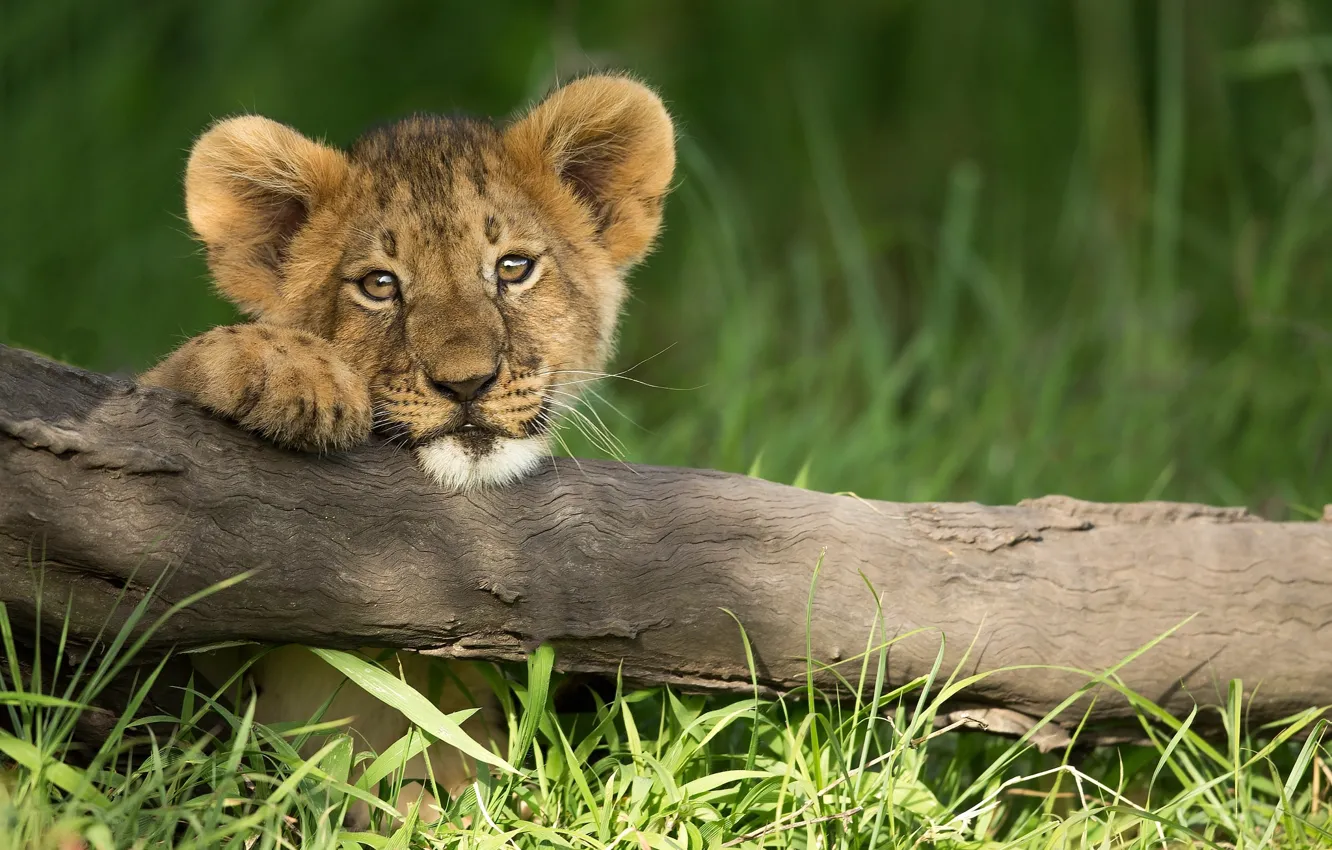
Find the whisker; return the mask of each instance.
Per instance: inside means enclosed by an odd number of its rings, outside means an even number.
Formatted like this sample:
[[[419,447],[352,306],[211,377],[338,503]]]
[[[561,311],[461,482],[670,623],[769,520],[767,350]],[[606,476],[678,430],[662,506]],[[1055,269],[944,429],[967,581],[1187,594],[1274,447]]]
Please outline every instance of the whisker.
[[[572,369],[555,369],[543,368],[534,371],[534,375],[544,377],[554,375],[584,375],[593,377],[555,384],[557,386],[566,386],[575,384],[592,382],[603,379],[619,379],[642,385],[650,388],[677,391],[686,391],[703,388],[706,384],[697,387],[685,388],[662,386],[627,376],[631,372],[673,348],[677,343],[672,343],[658,352],[616,373],[609,373],[601,371]]]
[[[557,427],[552,427],[550,432],[560,444],[565,451],[567,456],[574,462],[580,473],[586,475],[577,457],[573,453],[559,432]]]
[[[585,391],[605,404],[613,411],[628,422],[646,433],[651,433],[649,430],[637,422],[626,414],[619,408],[595,390],[588,387]]]
[[[615,405],[595,390],[589,388],[584,391],[608,406],[614,412],[620,416],[628,422],[645,431],[647,430],[640,425],[628,416]],[[607,432],[611,430],[601,418],[594,404],[582,397],[576,397],[585,403],[587,408]]]
[[[656,353],[615,374],[616,377],[625,375],[673,348],[678,343],[672,343]],[[543,371],[539,370],[538,374],[556,374],[560,372]],[[598,374],[604,377],[611,376],[606,373],[601,373],[583,372],[586,374]],[[582,370],[561,370],[564,371],[584,371]]]
[[[608,443],[623,448],[623,444],[605,427],[604,422],[595,422],[576,406],[578,399],[560,391],[552,391],[552,395],[561,395],[573,398],[574,404],[554,398],[549,399],[551,404],[565,410],[573,416],[590,431],[605,438]]]
[[[606,379],[618,379],[650,388],[671,391],[687,392],[705,388],[707,384],[684,388],[659,385],[634,378],[621,375],[596,373],[583,370],[559,370],[548,374],[552,375],[563,374],[590,374],[596,377],[554,383],[549,386],[571,386],[595,382]]]
[[[624,457],[613,451],[607,451],[613,461],[617,462],[627,470],[637,476],[642,474],[638,468],[628,462]],[[571,410],[568,404],[554,399],[549,399],[551,405],[567,411]],[[561,419],[558,424],[562,425],[566,421],[570,422],[586,435],[581,426],[577,420],[565,420]],[[556,433],[557,437],[565,447],[566,452],[570,451],[567,445]],[[589,435],[589,440],[593,439]]]
[[[561,408],[573,417],[567,420],[571,424],[598,449],[615,459],[622,459],[622,453],[611,440],[615,439],[610,435],[602,434],[591,421],[580,411],[566,403],[551,399],[552,405]]]
[[[586,428],[579,422],[575,419],[567,415],[570,411],[566,404],[551,400],[552,409],[559,409],[563,414],[557,424],[561,427],[572,427],[591,442],[597,450],[605,452],[605,448],[595,438],[588,434]]]
[[[571,420],[571,422],[597,450],[612,460],[623,460],[624,456],[618,449],[608,442],[588,429],[583,425]]]
[[[595,426],[587,416],[573,404],[569,404],[567,408],[570,412],[579,417],[606,438],[607,441],[613,443],[617,448],[616,454],[621,457],[628,453],[627,447],[613,433],[606,425],[594,408],[588,406],[588,410],[596,420]],[[578,396],[557,390],[552,390],[552,394],[564,396],[573,400],[575,404],[582,401]]]

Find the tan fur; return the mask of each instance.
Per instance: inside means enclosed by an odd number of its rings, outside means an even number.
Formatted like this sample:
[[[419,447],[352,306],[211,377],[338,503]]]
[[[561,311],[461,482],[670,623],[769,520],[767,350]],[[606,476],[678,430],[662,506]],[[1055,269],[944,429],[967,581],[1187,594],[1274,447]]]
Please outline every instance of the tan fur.
[[[197,140],[185,178],[188,218],[205,247],[218,290],[254,319],[254,323],[214,329],[187,342],[142,377],[142,381],[186,392],[202,406],[284,446],[307,450],[338,450],[365,441],[374,429],[417,450],[424,468],[446,487],[499,485],[530,469],[561,406],[604,367],[611,353],[628,271],[648,253],[660,227],[662,204],[674,170],[674,130],[661,100],[643,85],[622,76],[591,76],[563,86],[506,129],[478,120],[416,116],[368,133],[343,152],[260,116],[222,120]],[[273,654],[255,673],[261,692],[261,719],[307,720],[339,678],[321,662],[295,650]],[[381,748],[404,734],[407,722],[347,687],[328,716],[359,715],[355,728],[372,747]],[[531,279],[504,287],[496,276],[496,261],[511,253],[536,260]],[[443,785],[455,793],[471,779],[461,759],[436,751],[431,760]],[[388,302],[370,299],[358,282],[371,272],[396,275],[399,297]],[[404,664],[412,684],[424,691],[424,658]],[[442,707],[461,709],[456,691]]]
[[[239,424],[274,441],[297,448],[313,450],[342,448],[363,442],[371,431],[372,409],[368,383],[322,338],[295,328],[262,324],[219,327],[192,339],[142,378],[145,382],[167,386],[189,393],[199,405],[236,420]]]
[[[436,391],[431,382],[465,381],[499,369],[496,387],[472,405],[469,418],[499,438],[521,439],[549,429],[548,389],[562,382],[577,394],[569,375],[601,370],[612,350],[627,271],[646,254],[661,224],[661,204],[675,166],[672,124],[660,100],[642,85],[622,77],[596,76],[569,83],[507,129],[467,119],[411,118],[365,136],[347,153],[326,147],[266,118],[247,116],[221,121],[200,138],[190,158],[186,179],[188,216],[204,245],[219,290],[270,331],[222,335],[215,331],[189,342],[143,376],[144,381],[183,390],[212,410],[289,447],[308,449],[346,448],[369,436],[364,414],[366,395],[377,412],[374,424],[412,444],[455,430],[465,419],[461,405]],[[355,293],[354,279],[380,269],[400,277],[405,302],[390,309],[367,310]],[[487,272],[499,256],[514,252],[539,256],[536,280],[500,293]],[[323,361],[337,357],[365,382],[363,388]],[[296,330],[320,338],[326,346],[304,346]],[[321,389],[295,390],[297,372]]]

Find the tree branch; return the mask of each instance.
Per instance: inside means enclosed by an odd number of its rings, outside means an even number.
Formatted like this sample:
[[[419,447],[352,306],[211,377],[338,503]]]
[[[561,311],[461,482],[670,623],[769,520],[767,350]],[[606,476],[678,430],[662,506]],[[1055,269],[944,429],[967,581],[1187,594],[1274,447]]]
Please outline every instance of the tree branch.
[[[1272,523],[1240,510],[1174,503],[1098,504],[1054,496],[1003,507],[962,504],[900,504],[821,494],[719,472],[560,460],[518,487],[469,495],[443,495],[416,469],[411,455],[381,443],[327,458],[286,452],[203,414],[178,396],[61,365],[20,350],[0,347],[0,597],[17,623],[56,633],[69,601],[71,637],[88,642],[108,617],[123,623],[122,590],[133,603],[152,593],[151,612],[246,570],[252,576],[176,614],[149,642],[153,651],[233,640],[411,648],[454,657],[517,661],[543,641],[556,646],[559,668],[695,689],[750,692],[752,685],[737,617],[752,644],[761,691],[771,694],[806,683],[806,605],[819,563],[807,635],[812,655],[855,684],[867,642],[896,638],[887,656],[893,686],[929,673],[945,634],[944,673],[998,671],[962,690],[954,706],[991,709],[976,715],[997,731],[1020,731],[1088,682],[1084,674],[1023,664],[1105,671],[1177,625],[1180,629],[1118,672],[1125,685],[1176,712],[1223,702],[1227,680],[1239,678],[1252,690],[1248,718],[1261,722],[1332,702],[1332,522]],[[1103,692],[1090,712],[1090,741],[1137,736],[1127,701]],[[836,678],[819,668],[815,679],[830,689]]]

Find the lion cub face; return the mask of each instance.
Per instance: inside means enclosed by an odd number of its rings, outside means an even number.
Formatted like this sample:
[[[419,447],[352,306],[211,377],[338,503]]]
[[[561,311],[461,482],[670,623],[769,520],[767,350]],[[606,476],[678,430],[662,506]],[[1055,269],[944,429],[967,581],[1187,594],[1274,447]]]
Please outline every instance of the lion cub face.
[[[467,118],[414,117],[368,133],[345,152],[317,143],[280,124],[253,115],[229,119],[212,127],[195,145],[185,179],[189,219],[208,249],[210,267],[221,292],[262,322],[299,328],[327,339],[370,386],[376,429],[416,449],[424,468],[452,489],[511,480],[533,468],[546,453],[546,436],[556,420],[610,356],[628,271],[647,254],[660,227],[661,206],[674,166],[673,129],[658,96],[627,78],[597,75],[566,85],[507,128]]]

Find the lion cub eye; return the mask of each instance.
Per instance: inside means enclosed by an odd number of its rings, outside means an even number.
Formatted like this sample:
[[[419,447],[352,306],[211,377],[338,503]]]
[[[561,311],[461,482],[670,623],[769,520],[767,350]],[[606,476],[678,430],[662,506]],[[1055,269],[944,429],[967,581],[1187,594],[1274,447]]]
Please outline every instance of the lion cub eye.
[[[535,261],[529,258],[514,254],[502,256],[496,263],[496,275],[499,281],[506,285],[520,284],[529,278],[535,267]]]
[[[361,293],[370,300],[380,302],[391,300],[397,296],[399,289],[399,279],[391,273],[383,271],[373,271],[361,278],[358,283]]]

